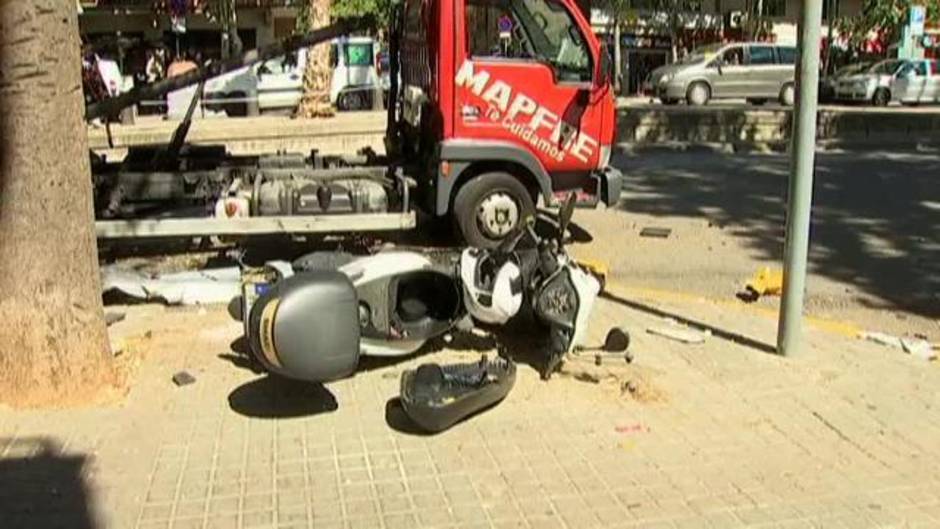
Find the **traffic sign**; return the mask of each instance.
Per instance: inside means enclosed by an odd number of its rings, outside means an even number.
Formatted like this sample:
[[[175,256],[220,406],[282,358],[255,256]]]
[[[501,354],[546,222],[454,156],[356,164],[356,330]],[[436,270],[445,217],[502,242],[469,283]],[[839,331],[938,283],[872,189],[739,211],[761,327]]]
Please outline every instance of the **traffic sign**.
[[[910,7],[909,20],[910,36],[917,37],[923,36],[926,17],[926,8],[922,5],[914,5]]]

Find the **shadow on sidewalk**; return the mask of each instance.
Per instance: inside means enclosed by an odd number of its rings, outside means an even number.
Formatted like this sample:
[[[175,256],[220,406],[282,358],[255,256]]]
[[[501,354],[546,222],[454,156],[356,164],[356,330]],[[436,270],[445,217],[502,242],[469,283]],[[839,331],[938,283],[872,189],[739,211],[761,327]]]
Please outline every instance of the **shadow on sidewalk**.
[[[816,162],[809,262],[810,273],[852,285],[866,295],[857,301],[891,310],[902,310],[933,318],[940,316],[940,240],[935,226],[940,225],[940,156],[898,152],[851,153],[818,153]],[[630,177],[625,180],[624,197],[618,208],[631,213],[656,217],[700,219],[742,241],[759,260],[782,261],[787,202],[788,156],[734,155],[689,152],[621,158],[616,161]]]
[[[78,454],[63,455],[57,443],[50,438],[27,438],[14,440],[0,439],[0,450],[8,454],[0,459],[0,525],[5,528],[32,529],[61,528],[80,529],[96,529],[102,526],[96,518],[92,495],[84,479],[87,456]]]
[[[290,418],[315,415],[332,412],[338,409],[338,404],[334,395],[324,386],[320,384],[297,381],[272,375],[268,375],[248,382],[234,389],[228,396],[229,405],[232,410],[242,415],[255,418]]]

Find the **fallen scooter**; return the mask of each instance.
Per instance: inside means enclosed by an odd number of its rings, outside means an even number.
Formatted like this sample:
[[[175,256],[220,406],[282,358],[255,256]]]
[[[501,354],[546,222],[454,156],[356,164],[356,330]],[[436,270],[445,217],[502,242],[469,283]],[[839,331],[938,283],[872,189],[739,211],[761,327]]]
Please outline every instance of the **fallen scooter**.
[[[292,263],[276,261],[244,272],[242,294],[238,308],[252,355],[268,370],[286,377],[315,382],[327,382],[354,374],[360,356],[399,357],[414,353],[431,338],[443,334],[459,324],[468,330],[473,324],[470,318],[490,324],[503,324],[521,308],[523,298],[521,273],[513,257],[476,249],[467,249],[460,255],[449,253],[434,256],[415,251],[388,251],[360,258],[334,259],[334,254],[322,252],[305,256]]]
[[[341,262],[313,264],[310,258],[302,258],[294,263],[273,262],[260,269],[250,269],[244,273],[240,311],[251,353],[267,370],[290,378],[323,383],[353,375],[361,356],[401,357],[416,352],[426,341],[459,325],[468,329],[474,320],[499,326],[517,314],[527,297],[538,319],[549,327],[550,345],[541,374],[547,380],[568,353],[583,342],[593,303],[601,289],[602,277],[572,260],[564,250],[563,236],[573,214],[573,197],[560,210],[557,238],[542,238],[535,232],[532,220],[495,250],[465,249],[460,255],[450,254],[434,257],[419,252],[391,251]],[[529,242],[531,247],[519,248]]]
[[[583,342],[593,304],[602,286],[602,275],[577,263],[565,252],[563,238],[574,210],[573,198],[560,209],[557,237],[544,238],[536,234],[532,218],[495,250],[468,248],[459,254],[446,252],[433,255],[412,251],[388,251],[365,257],[338,259],[336,254],[322,252],[303,257],[292,263],[274,261],[261,268],[247,269],[243,274],[242,295],[237,307],[252,355],[268,370],[286,377],[315,382],[327,382],[353,375],[361,356],[401,357],[414,353],[428,340],[459,326],[469,330],[474,321],[501,326],[518,313],[527,298],[538,320],[548,326],[549,346],[540,375],[547,380],[568,353]]]

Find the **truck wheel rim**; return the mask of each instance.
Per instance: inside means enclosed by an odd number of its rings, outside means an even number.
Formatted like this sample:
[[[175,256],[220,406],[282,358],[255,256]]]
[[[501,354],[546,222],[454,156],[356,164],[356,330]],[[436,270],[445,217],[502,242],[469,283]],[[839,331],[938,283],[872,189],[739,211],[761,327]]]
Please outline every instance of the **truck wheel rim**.
[[[496,192],[486,197],[480,204],[478,209],[477,220],[485,235],[491,238],[500,238],[505,236],[517,226],[519,215],[519,207],[515,200],[507,194],[500,192]]]

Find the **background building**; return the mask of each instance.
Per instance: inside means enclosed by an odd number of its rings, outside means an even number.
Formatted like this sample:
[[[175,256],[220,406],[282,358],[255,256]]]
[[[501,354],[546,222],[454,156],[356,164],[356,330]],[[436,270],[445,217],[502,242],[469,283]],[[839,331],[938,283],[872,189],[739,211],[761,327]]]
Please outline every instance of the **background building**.
[[[162,47],[168,51],[169,58],[193,49],[203,60],[222,57],[223,33],[221,23],[207,15],[202,2],[192,0],[180,2],[187,10],[182,22],[174,21],[166,6],[172,3],[149,0],[82,0],[79,21],[82,38],[85,43],[92,45],[98,54],[118,62],[126,75],[133,75],[143,69],[145,50]],[[262,46],[290,35],[294,29],[297,9],[295,0],[235,0],[238,34],[245,49]]]

